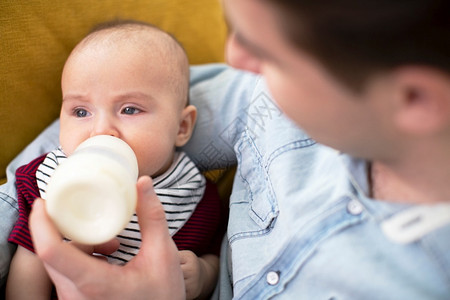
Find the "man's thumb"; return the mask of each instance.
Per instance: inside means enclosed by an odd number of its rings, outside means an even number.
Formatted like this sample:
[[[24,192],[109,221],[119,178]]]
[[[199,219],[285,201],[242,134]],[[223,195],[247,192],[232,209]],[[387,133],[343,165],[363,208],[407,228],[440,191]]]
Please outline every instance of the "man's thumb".
[[[144,247],[145,241],[154,241],[160,238],[167,239],[165,238],[170,238],[168,227],[163,207],[154,190],[152,181],[149,176],[143,176],[139,178],[137,185],[138,195],[137,210],[136,210],[142,238],[142,247]]]

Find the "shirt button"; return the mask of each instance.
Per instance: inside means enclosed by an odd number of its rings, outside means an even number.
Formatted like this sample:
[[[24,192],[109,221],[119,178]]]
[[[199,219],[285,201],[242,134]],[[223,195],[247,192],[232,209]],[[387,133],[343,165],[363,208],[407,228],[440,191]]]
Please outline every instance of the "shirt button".
[[[358,201],[355,199],[353,199],[349,201],[347,205],[347,210],[350,214],[354,215],[358,215],[362,213],[363,209],[363,205]]]
[[[266,276],[266,280],[269,285],[274,285],[278,284],[279,280],[279,273],[274,271],[269,271]]]

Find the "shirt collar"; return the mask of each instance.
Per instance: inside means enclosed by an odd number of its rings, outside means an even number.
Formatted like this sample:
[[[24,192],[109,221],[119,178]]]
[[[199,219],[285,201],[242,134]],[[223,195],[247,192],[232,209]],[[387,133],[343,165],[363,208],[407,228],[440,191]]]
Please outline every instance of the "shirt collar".
[[[356,158],[341,152],[340,157],[347,171],[350,185],[351,185],[358,198],[373,217],[380,221],[390,217],[402,211],[412,207],[415,205],[378,200],[370,197],[370,183],[369,178],[370,162],[364,159]]]

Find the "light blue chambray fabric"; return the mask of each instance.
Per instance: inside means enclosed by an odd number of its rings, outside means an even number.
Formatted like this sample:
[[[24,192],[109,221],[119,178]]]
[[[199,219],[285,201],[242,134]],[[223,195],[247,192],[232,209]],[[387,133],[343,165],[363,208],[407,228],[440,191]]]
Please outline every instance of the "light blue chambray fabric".
[[[191,67],[191,101],[198,109],[198,120],[193,138],[184,149],[202,170],[238,164],[230,205],[230,218],[227,236],[222,248],[220,281],[214,297],[225,299],[247,299],[450,299],[450,225],[442,227],[405,246],[387,238],[379,227],[383,221],[410,208],[410,206],[377,201],[368,197],[366,162],[354,159],[315,142],[285,117],[274,103],[262,79],[258,76],[234,70],[221,65]],[[1,187],[1,214],[9,217],[2,221],[2,244],[6,245],[4,231],[12,227],[15,216],[14,191],[10,176],[8,183]],[[46,151],[40,146],[43,142],[39,138],[30,151],[17,159],[23,163]],[[54,138],[51,150],[57,143],[57,123],[47,130]],[[2,265],[9,262],[10,250],[2,249]]]
[[[193,86],[190,97],[199,110],[199,122],[196,134],[186,150],[200,166],[207,168],[212,165],[220,167],[237,162],[238,166],[230,202],[230,216],[227,237],[222,249],[221,262],[221,282],[214,296],[229,300],[232,288],[237,299],[450,299],[450,225],[444,226],[406,245],[391,241],[380,228],[383,221],[408,210],[411,206],[378,201],[368,198],[367,163],[341,154],[334,150],[316,143],[284,117],[271,98],[264,82],[260,77],[233,70],[224,70],[215,77]]]

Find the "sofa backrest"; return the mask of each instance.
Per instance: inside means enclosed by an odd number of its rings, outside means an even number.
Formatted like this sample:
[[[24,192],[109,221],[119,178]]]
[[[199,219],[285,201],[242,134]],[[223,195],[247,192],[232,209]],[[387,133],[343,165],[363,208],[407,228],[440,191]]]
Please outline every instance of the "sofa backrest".
[[[8,163],[47,126],[58,117],[61,99],[60,78],[64,62],[72,49],[90,30],[96,24],[117,18],[122,19],[134,19],[149,22],[171,33],[182,43],[188,54],[191,64],[196,64],[223,61],[224,46],[226,35],[226,28],[219,0],[106,0],[102,1],[86,0],[55,1],[49,0],[1,0],[0,5],[0,177],[0,183],[5,181],[5,170]]]

